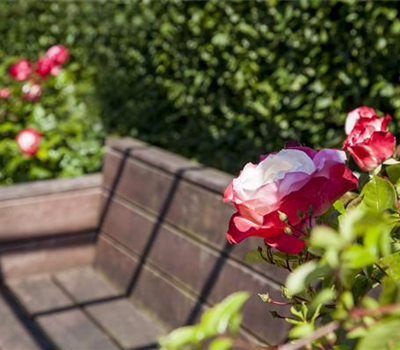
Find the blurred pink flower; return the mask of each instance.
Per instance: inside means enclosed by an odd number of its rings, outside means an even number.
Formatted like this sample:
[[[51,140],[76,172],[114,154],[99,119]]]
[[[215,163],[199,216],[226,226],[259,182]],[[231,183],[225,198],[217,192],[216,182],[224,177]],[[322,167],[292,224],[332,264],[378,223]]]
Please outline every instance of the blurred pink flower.
[[[32,71],[32,65],[30,61],[25,59],[21,59],[12,65],[9,69],[9,75],[15,80],[19,81],[23,81],[28,80]]]
[[[3,99],[8,99],[11,95],[11,91],[9,89],[5,88],[1,89],[0,90],[0,98]]]
[[[47,77],[52,71],[55,66],[55,65],[54,61],[49,58],[45,56],[41,57],[40,57],[36,63],[36,67],[35,72],[37,74],[43,79],[47,78]]]
[[[36,154],[37,150],[38,150],[41,138],[41,134],[35,129],[30,127],[24,129],[17,134],[16,139],[18,145],[22,153],[28,155],[32,155]]]
[[[42,86],[39,84],[35,82],[30,82],[25,84],[22,88],[22,99],[32,102],[38,101],[41,96],[42,92]]]
[[[68,60],[69,56],[69,53],[67,48],[62,45],[54,45],[48,49],[46,53],[46,57],[54,62],[54,64],[59,65],[63,64],[64,62]]]

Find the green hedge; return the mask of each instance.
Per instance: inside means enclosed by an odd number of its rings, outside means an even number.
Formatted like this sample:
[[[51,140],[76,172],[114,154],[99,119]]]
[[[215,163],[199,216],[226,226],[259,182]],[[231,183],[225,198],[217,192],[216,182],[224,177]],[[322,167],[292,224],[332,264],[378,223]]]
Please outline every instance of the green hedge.
[[[347,111],[356,106],[367,104],[394,115],[397,127],[400,122],[399,54],[400,50],[400,6],[398,2],[324,1],[211,1],[202,2],[172,1],[149,1],[59,2],[17,1],[0,3],[0,54],[20,54],[60,42],[69,47],[75,59],[82,65],[96,68],[96,88],[101,108],[101,118],[108,132],[134,136],[224,170],[235,171],[249,159],[282,146],[286,140],[297,139],[312,146],[340,146],[343,139],[343,123]]]

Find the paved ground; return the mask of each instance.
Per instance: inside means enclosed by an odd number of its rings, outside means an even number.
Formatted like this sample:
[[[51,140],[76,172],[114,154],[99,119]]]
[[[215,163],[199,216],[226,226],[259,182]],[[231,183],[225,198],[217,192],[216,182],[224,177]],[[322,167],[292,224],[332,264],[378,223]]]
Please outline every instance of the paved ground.
[[[0,301],[0,350],[25,350],[48,349],[73,350],[148,350],[157,349],[156,342],[158,336],[163,333],[163,329],[154,323],[152,319],[123,296],[100,275],[90,267],[84,267],[52,274],[39,275],[19,280],[12,280],[7,282],[7,287],[1,290]]]

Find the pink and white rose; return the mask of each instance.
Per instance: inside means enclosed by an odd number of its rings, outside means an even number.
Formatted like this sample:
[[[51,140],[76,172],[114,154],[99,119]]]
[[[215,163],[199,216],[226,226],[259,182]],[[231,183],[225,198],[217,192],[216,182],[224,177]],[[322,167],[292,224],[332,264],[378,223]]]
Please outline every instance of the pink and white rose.
[[[26,155],[32,155],[36,154],[37,150],[38,150],[41,138],[41,134],[35,129],[30,127],[27,127],[21,131],[17,134],[16,139],[18,145],[22,153]]]
[[[314,218],[326,212],[336,200],[348,191],[356,188],[358,180],[345,165],[346,157],[344,152],[336,149],[325,149],[318,151],[305,147],[291,147],[261,157],[259,164],[248,163],[237,178],[233,180],[226,190],[224,196],[224,201],[233,203],[238,211],[231,218],[226,238],[232,243],[238,243],[250,236],[257,236],[263,238],[265,243],[281,251],[291,254],[298,254],[303,248],[305,243],[302,239],[304,225]],[[288,219],[284,221],[279,218],[282,212]],[[289,235],[288,230],[293,231]]]

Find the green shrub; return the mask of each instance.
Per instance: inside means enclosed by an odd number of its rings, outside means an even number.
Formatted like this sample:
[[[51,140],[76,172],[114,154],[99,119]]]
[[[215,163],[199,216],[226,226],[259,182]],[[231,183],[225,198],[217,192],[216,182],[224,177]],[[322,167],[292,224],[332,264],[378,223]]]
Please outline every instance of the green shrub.
[[[24,1],[4,2],[0,4],[0,54],[18,54],[38,50],[59,42],[69,47],[80,66],[97,68],[96,89],[100,103],[102,120],[108,132],[134,136],[224,170],[235,171],[247,160],[280,147],[288,140],[297,139],[311,146],[340,146],[342,141],[342,127],[346,112],[355,107],[366,104],[393,114],[398,127],[400,122],[400,92],[398,66],[400,27],[398,2],[320,1],[223,1],[211,0],[202,2],[172,1],[32,2]]]
[[[97,118],[93,118],[89,112],[91,85],[86,81],[79,81],[76,76],[81,68],[75,63],[71,63],[56,76],[48,78],[43,84],[43,90],[40,98],[37,102],[25,101],[21,96],[21,90],[26,82],[14,82],[7,74],[9,63],[18,60],[14,57],[10,57],[0,67],[0,78],[4,87],[8,88],[13,93],[9,98],[0,100],[0,184],[10,184],[17,182],[58,177],[68,177],[81,175],[90,172],[98,171],[101,165],[102,147],[104,136],[102,125]],[[19,148],[15,139],[17,133],[27,127],[32,127],[38,130],[42,136],[39,148],[34,156],[24,155]],[[93,102],[92,111],[95,106]]]

